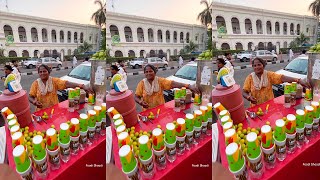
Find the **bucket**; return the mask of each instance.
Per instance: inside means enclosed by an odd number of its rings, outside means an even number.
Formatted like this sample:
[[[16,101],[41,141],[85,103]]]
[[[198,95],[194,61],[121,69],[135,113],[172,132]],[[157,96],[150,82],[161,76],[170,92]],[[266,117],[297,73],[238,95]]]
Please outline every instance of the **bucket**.
[[[220,85],[217,85],[215,89],[212,90],[212,103],[214,104],[218,102],[219,102],[229,111],[231,115],[231,119],[233,120],[234,124],[237,124],[241,122],[245,119],[245,109],[241,90],[240,85],[236,84],[230,87],[224,87],[219,84]]]
[[[29,102],[27,92],[24,90],[22,90],[18,92],[11,92],[7,89],[2,92],[4,93],[0,95],[0,109],[7,107],[16,115],[18,119],[18,123],[19,123],[21,128],[22,128],[30,124],[31,122],[31,115]],[[16,105],[19,104],[18,106]]]
[[[107,95],[106,97],[106,101],[107,109],[111,107],[113,107],[122,115],[124,119],[124,123],[125,123],[127,128],[134,126],[137,122],[137,117],[136,104],[135,104],[133,91],[129,90],[128,90],[124,92],[116,92],[116,91],[112,89]]]

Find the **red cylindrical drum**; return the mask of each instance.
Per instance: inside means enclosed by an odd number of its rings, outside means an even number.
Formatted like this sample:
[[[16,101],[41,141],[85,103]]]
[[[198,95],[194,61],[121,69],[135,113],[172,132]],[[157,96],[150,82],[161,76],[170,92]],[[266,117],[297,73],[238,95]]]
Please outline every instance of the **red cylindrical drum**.
[[[136,105],[134,99],[134,95],[133,91],[129,90],[126,91],[121,93],[114,90],[111,90],[106,96],[106,103],[107,109],[111,107],[113,107],[122,115],[124,119],[124,123],[125,123],[127,128],[133,126],[137,123],[137,116]]]
[[[16,115],[18,119],[18,123],[20,124],[20,127],[24,127],[30,124],[31,122],[31,116],[30,107],[29,103],[28,96],[27,92],[24,90],[14,93],[4,89],[3,94],[0,95],[0,109],[4,108],[2,107],[7,107]]]
[[[213,105],[218,102],[219,102],[230,112],[232,120],[233,120],[234,124],[237,124],[241,122],[245,119],[245,109],[241,90],[240,85],[236,84],[231,87],[223,87],[223,86],[219,84],[212,91],[212,103]]]

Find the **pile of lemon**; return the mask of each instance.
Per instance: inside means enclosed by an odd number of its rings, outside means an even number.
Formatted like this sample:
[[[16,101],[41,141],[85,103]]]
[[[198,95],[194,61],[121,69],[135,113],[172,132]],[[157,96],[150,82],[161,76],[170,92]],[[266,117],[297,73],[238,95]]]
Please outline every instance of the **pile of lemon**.
[[[35,131],[29,131],[29,127],[27,125],[25,128],[21,128],[21,131],[25,139],[25,147],[26,145],[28,155],[31,156],[33,153],[33,148],[32,141],[33,137],[37,135],[41,135],[44,138],[45,138],[45,131],[39,131],[33,130]],[[46,143],[46,139],[44,139],[44,142]]]

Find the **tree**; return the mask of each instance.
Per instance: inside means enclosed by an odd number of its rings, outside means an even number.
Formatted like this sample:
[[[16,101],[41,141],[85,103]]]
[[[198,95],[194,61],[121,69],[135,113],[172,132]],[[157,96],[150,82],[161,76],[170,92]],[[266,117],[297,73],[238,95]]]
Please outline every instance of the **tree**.
[[[195,51],[198,47],[199,46],[192,41],[190,41],[189,44],[187,44],[184,48],[186,53],[189,53]]]
[[[296,38],[296,41],[299,46],[301,46],[306,43],[310,40],[310,38],[305,36],[302,32],[299,37]]]
[[[208,29],[208,26],[212,24],[212,16],[210,10],[210,6],[211,8],[212,3],[209,5],[208,1],[204,0],[203,0],[199,3],[202,4],[206,5],[205,6],[205,8],[202,12],[201,11],[198,15],[197,19],[200,20],[201,24],[205,25]]]
[[[207,41],[207,50],[209,50],[213,49],[212,44],[213,46],[212,39],[212,28],[209,28],[207,31],[208,40]]]
[[[0,57],[4,57],[4,53],[5,49],[1,48],[0,49]]]
[[[78,47],[78,52],[81,53],[87,52],[92,50],[92,44],[90,44],[85,41],[84,42],[84,43]]]
[[[95,12],[92,14],[91,21],[92,19],[95,23],[95,24],[99,26],[98,39],[97,45],[97,49],[98,51],[100,47],[101,37],[101,32],[102,26],[106,24],[106,3],[104,3],[100,0],[95,0],[94,3],[99,5],[99,9]]]
[[[318,33],[316,33],[318,30],[319,21],[320,11],[320,0],[316,0],[314,1],[310,4],[308,10],[309,8],[309,12],[310,10],[315,17],[316,15],[317,21],[316,28],[316,32],[314,32],[315,34],[315,42],[316,40],[315,44],[317,41],[317,37]]]
[[[106,50],[106,28],[103,28],[102,31],[102,39],[100,47],[101,50]]]

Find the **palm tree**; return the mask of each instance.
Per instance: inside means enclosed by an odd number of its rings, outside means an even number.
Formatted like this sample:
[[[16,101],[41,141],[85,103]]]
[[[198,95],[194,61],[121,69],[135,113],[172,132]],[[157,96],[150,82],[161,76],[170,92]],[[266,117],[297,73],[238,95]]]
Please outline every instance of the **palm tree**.
[[[204,0],[203,0],[199,3],[202,4],[206,5],[205,6],[205,8],[202,12],[201,11],[198,15],[197,19],[200,20],[201,24],[205,25],[208,29],[208,26],[212,24],[212,16],[210,10],[210,8],[212,4],[211,2],[209,5],[208,1]]]
[[[101,36],[101,32],[102,26],[106,24],[106,3],[101,1],[102,0],[95,0],[94,3],[99,5],[99,9],[95,12],[92,14],[91,21],[92,19],[95,23],[95,24],[99,26],[98,39],[97,46],[97,50],[99,50],[100,46]]]
[[[300,47],[301,46],[306,43],[310,40],[310,38],[305,36],[302,32],[299,37],[296,38],[297,43]]]
[[[78,52],[81,53],[87,52],[92,50],[92,44],[90,44],[85,41],[84,42],[84,43],[78,47]]]
[[[188,43],[185,47],[186,52],[190,53],[191,52],[195,51],[198,47],[199,46],[192,41],[190,41],[189,44]]]
[[[309,12],[310,10],[315,17],[316,15],[317,21],[316,27],[315,38],[315,43],[317,43],[318,27],[319,22],[320,10],[320,0],[316,0],[310,4],[308,10],[309,8]]]

